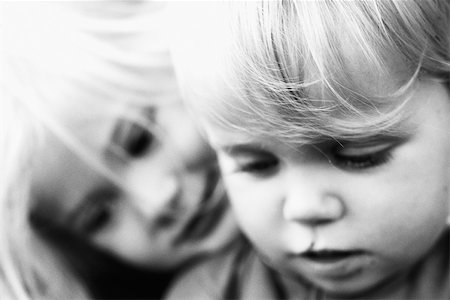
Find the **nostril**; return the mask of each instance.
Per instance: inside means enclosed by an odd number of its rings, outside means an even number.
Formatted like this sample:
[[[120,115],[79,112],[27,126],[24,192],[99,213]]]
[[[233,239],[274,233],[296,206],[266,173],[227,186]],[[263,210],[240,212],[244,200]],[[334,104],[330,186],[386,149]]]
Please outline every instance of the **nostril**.
[[[167,213],[163,213],[155,217],[154,221],[152,222],[155,227],[158,228],[166,228],[171,226],[176,223],[177,218],[178,218],[176,214],[171,212],[165,212]]]

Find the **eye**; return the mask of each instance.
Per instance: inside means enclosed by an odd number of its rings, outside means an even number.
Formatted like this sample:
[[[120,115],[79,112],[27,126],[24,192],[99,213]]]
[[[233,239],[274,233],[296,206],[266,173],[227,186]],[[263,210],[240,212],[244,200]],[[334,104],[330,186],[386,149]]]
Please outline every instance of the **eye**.
[[[128,157],[133,158],[140,158],[146,155],[156,144],[156,138],[153,132],[151,131],[142,124],[135,122],[131,120],[120,120],[117,125],[113,134],[112,140],[112,144],[120,148]]]
[[[131,124],[128,128],[127,133],[122,141],[122,147],[129,156],[134,158],[138,158],[144,156],[149,150],[152,146],[154,141],[154,135],[145,128],[137,124]]]
[[[256,176],[268,176],[274,173],[278,168],[279,162],[278,158],[274,155],[268,152],[254,151],[256,152],[250,153],[241,154],[233,156],[236,166],[236,171],[241,172],[249,173]]]
[[[392,152],[395,144],[391,143],[382,143],[378,144],[358,145],[346,144],[336,146],[332,152],[332,160],[333,164],[340,168],[351,170],[360,170],[373,168],[388,163],[392,157]]]
[[[77,232],[88,235],[92,235],[106,228],[113,220],[117,209],[118,193],[115,189],[100,189],[95,191],[94,191],[88,195],[70,217],[70,221]]]

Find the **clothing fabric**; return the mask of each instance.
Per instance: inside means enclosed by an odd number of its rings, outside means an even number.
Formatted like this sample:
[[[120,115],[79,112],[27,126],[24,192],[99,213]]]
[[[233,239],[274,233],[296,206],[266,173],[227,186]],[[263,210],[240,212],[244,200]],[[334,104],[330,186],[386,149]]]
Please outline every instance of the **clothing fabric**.
[[[165,299],[193,299],[197,300],[238,299],[307,299],[336,300],[349,298],[341,298],[331,295],[301,279],[294,279],[283,275],[267,266],[248,242],[243,241],[239,246],[224,254],[206,261],[194,267],[177,279]],[[428,300],[435,299],[450,300],[449,257],[449,242],[450,233],[448,228],[436,244],[424,258],[408,270],[388,280],[379,286],[354,299],[381,299],[385,300],[414,299]]]

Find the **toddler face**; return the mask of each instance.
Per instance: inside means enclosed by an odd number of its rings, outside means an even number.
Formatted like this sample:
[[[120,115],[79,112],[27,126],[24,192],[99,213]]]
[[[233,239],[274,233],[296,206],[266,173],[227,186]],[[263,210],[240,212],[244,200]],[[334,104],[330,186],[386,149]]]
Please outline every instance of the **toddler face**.
[[[276,140],[233,132],[212,124],[207,125],[208,136],[213,146],[217,150],[221,167],[234,211],[243,230],[268,263],[283,272],[300,276],[331,293],[347,295],[358,293],[375,286],[395,273],[412,265],[427,253],[443,232],[449,212],[450,158],[450,100],[448,92],[443,85],[429,82],[419,83],[412,97],[405,107],[410,116],[403,122],[402,130],[394,136],[377,135],[358,141],[332,141],[298,147],[281,143]]]
[[[90,124],[80,119],[79,115],[68,110],[64,117],[65,125],[81,134],[85,145],[94,150],[100,159],[110,168],[127,190],[122,189],[69,149],[55,137],[48,137],[46,149],[35,171],[35,190],[41,210],[58,225],[69,229],[86,238],[93,244],[127,261],[142,266],[165,269],[179,266],[191,259],[220,249],[232,241],[236,234],[236,226],[225,201],[212,202],[214,192],[220,192],[218,167],[213,153],[202,138],[179,100],[168,105],[135,108],[134,113],[142,117],[138,123],[119,116],[115,118],[92,117]],[[110,104],[107,109],[116,110],[121,108]]]

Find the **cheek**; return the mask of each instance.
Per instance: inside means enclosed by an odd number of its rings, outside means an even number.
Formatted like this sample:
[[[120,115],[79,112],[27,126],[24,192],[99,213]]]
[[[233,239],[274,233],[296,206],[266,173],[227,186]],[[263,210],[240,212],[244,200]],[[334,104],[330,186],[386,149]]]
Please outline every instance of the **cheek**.
[[[446,151],[424,154],[421,163],[415,166],[408,173],[408,177],[404,180],[409,184],[410,190],[411,204],[411,208],[417,215],[422,216],[423,222],[432,224],[441,220],[446,219],[448,215],[450,178],[448,152],[450,149]]]
[[[254,205],[254,199],[255,195],[244,186],[242,185],[240,181],[233,178],[232,179],[233,175],[224,175],[224,184],[229,197],[232,208],[238,220],[238,222],[245,226],[247,222],[244,221],[250,220],[247,215],[251,215],[252,209]]]
[[[92,241],[94,245],[109,252],[125,261],[138,266],[143,267],[149,266],[170,265],[165,260],[168,258],[166,253],[170,253],[171,249],[168,245],[165,239],[158,238],[158,233],[154,234],[149,226],[150,222],[145,222],[131,209],[124,207],[119,214],[115,216],[108,228],[96,235]]]
[[[448,213],[448,188],[449,182],[448,173],[442,164],[428,164],[423,161],[417,161],[417,165],[412,163],[399,165],[389,176],[381,176],[375,179],[356,185],[360,187],[360,196],[353,201],[354,207],[353,215],[359,220],[358,226],[368,238],[367,242],[392,257],[403,259],[419,256],[431,246],[445,227]],[[358,202],[358,199],[363,200],[366,194],[367,201]]]
[[[152,249],[148,249],[148,244],[149,236],[146,230],[143,222],[139,222],[138,216],[133,214],[131,210],[125,206],[121,206],[117,213],[113,217],[109,225],[94,236],[93,241],[94,244],[128,261],[139,261],[143,259],[145,251],[149,251]]]
[[[388,192],[385,194],[386,198],[391,200],[391,203],[398,213],[407,217],[410,221],[410,226],[414,226],[413,222],[419,226],[427,227],[427,224],[433,224],[433,221],[440,221],[448,215],[448,209],[449,197],[448,193],[450,181],[450,144],[440,131],[434,131],[431,129],[420,134],[418,138],[409,145],[397,153],[398,160],[389,177],[385,178],[385,185]]]
[[[255,182],[252,180],[246,180],[241,175],[225,175],[224,180],[233,210],[239,223],[243,230],[251,235],[261,231],[266,231],[274,229],[281,220],[279,219],[281,206],[280,201],[282,198],[279,193],[279,186],[275,180],[271,181],[267,180],[260,182]]]
[[[447,161],[446,180],[444,191],[445,195],[446,195],[447,213],[447,224],[450,224],[450,148],[449,146]]]

